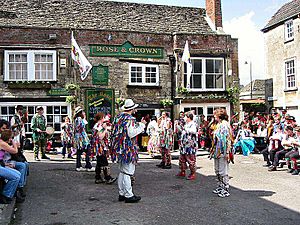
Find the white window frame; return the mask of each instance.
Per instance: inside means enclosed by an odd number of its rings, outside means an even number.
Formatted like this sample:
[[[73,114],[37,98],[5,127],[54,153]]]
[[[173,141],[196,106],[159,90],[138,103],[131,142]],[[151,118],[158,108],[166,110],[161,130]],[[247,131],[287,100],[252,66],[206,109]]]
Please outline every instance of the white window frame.
[[[286,21],[284,24],[284,30],[285,41],[290,41],[294,39],[294,26],[292,18],[291,20]]]
[[[292,58],[285,60],[284,69],[285,67],[285,89],[287,90],[296,89],[297,87],[296,71],[296,58]],[[288,68],[287,67],[289,62],[293,62],[292,61],[294,62],[294,68],[293,66],[294,73],[292,73],[288,75],[288,70],[287,72]],[[295,85],[291,87],[288,87],[288,76],[291,77],[289,76],[294,76],[294,81]],[[290,67],[289,69],[291,69]]]
[[[193,92],[206,91],[225,91],[225,78],[226,74],[225,71],[225,67],[224,58],[220,57],[191,57],[191,60],[202,60],[202,81],[201,79],[202,84],[202,88],[189,88],[189,91]],[[218,60],[222,60],[223,72],[223,88],[206,88],[206,60],[211,60],[209,59]],[[184,70],[184,76],[186,76],[186,72]],[[194,68],[192,71],[192,75],[193,73]]]
[[[133,85],[150,86],[159,86],[159,66],[157,65],[148,64],[130,63],[129,66],[129,85]],[[142,83],[138,82],[131,82],[131,77],[132,67],[142,67]],[[156,68],[156,83],[146,83],[146,67],[149,67]]]
[[[56,115],[54,112],[51,114],[47,114],[47,106],[52,106],[50,107],[56,106],[60,106],[60,111],[62,106],[66,106],[67,108],[67,114],[71,119],[72,112],[71,109],[71,104],[64,102],[1,102],[0,105],[0,111],[1,109],[1,107],[14,107],[17,105],[23,105],[23,107],[34,107],[34,113],[36,112],[36,106],[43,106],[44,110],[44,115],[47,121],[47,115]],[[0,112],[0,119],[4,119],[7,120],[7,116],[9,118],[8,122],[10,122],[10,120],[14,114],[10,114],[8,110],[8,113],[4,115],[1,114],[1,111]],[[27,132],[25,133],[29,135],[33,133],[29,131],[28,132],[28,128],[29,128],[31,124],[31,120],[30,120],[25,124],[26,128],[27,126]],[[66,114],[62,114],[61,111],[59,115],[58,113],[57,116],[59,116],[66,115]],[[59,134],[62,132],[60,131],[55,131],[55,134]],[[30,114],[27,116],[33,116],[34,114]],[[51,122],[51,124],[55,124],[55,122]],[[45,125],[50,125],[50,123],[48,124]]]
[[[231,115],[230,108],[230,103],[182,103],[180,106],[180,111],[184,111],[184,108],[203,108],[203,115],[204,115],[206,120],[207,120],[207,115],[208,117],[207,110],[209,107],[213,107],[214,109],[218,108],[225,107],[228,115]]]
[[[5,68],[4,81],[21,81],[19,82],[26,81],[56,81],[57,79],[57,52],[54,50],[6,50],[4,56],[4,66]],[[53,79],[40,79],[36,80],[35,77],[35,54],[52,54],[53,56]],[[27,56],[27,79],[10,79],[9,76],[9,54],[26,54]]]

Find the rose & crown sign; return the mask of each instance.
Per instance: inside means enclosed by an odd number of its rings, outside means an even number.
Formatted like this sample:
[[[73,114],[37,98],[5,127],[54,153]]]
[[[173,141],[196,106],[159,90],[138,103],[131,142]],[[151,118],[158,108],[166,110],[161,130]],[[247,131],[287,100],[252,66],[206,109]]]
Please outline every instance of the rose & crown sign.
[[[138,46],[134,46],[128,41],[127,41],[122,45],[111,45],[97,44],[93,44],[89,45],[90,47],[90,55],[91,57],[104,56],[121,57],[138,58],[155,58],[162,59],[163,57],[163,48],[159,47]]]

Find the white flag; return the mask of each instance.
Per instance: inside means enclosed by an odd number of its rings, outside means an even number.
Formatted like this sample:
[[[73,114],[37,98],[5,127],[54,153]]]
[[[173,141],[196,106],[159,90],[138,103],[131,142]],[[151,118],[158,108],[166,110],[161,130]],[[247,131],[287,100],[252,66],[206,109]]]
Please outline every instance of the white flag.
[[[192,65],[190,55],[188,41],[186,41],[184,51],[182,57],[182,61],[186,63],[187,65],[187,84],[186,88],[190,88],[190,79],[192,71]]]
[[[83,80],[85,79],[92,68],[92,66],[85,56],[84,55],[78,45],[75,39],[74,38],[73,33],[72,31],[71,38],[71,43],[72,47],[71,54],[73,60],[78,64],[81,76],[81,80]]]

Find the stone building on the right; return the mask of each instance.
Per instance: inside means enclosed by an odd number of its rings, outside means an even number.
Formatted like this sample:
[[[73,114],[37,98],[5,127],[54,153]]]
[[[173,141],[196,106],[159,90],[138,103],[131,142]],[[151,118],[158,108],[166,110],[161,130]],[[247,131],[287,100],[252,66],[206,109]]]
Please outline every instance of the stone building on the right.
[[[284,5],[275,13],[267,24],[262,30],[264,34],[265,44],[265,57],[266,73],[267,79],[273,78],[273,94],[272,98],[275,109],[287,109],[288,114],[295,116],[298,122],[300,119],[300,92],[299,88],[300,84],[300,12],[300,0],[293,0]]]

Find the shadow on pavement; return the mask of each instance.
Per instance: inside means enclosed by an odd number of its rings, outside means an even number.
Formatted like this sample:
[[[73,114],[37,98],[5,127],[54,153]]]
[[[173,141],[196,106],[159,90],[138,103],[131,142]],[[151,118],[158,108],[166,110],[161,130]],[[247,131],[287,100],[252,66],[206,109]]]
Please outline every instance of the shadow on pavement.
[[[215,176],[204,176],[198,173],[197,180],[193,181],[174,177],[179,168],[175,164],[171,170],[163,170],[156,167],[158,160],[142,160],[136,168],[136,183],[133,187],[134,192],[143,198],[138,204],[126,204],[117,200],[118,196],[117,184],[110,185],[94,183],[94,173],[88,172],[78,172],[74,171],[75,164],[61,162],[47,163],[39,162],[31,164],[31,172],[28,183],[26,202],[20,205],[16,215],[17,219],[11,224],[42,224],[49,225],[72,224],[154,224],[223,224],[256,224],[270,224],[274,225],[279,224],[300,224],[300,214],[263,198],[276,193],[269,190],[257,190],[245,191],[231,186],[231,196],[227,198],[220,198],[211,192],[216,186]],[[117,164],[112,164],[112,175],[117,176]]]

